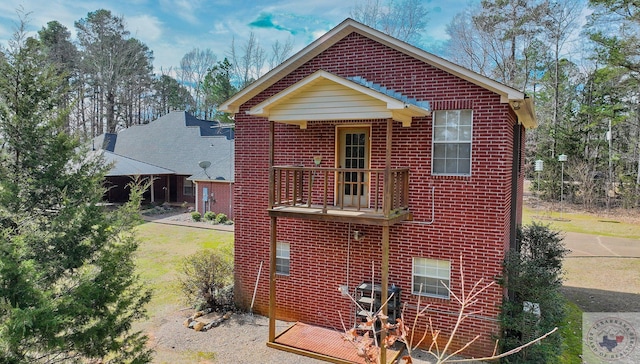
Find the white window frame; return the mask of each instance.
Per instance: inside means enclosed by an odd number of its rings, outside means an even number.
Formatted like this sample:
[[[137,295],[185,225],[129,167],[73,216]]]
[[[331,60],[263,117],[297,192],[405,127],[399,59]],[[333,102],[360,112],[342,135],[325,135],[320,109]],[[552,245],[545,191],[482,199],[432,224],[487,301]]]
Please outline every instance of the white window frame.
[[[471,176],[472,158],[473,120],[473,111],[470,109],[462,109],[458,110],[437,110],[433,112],[432,151],[432,175],[458,176]]]
[[[414,257],[412,264],[412,294],[417,295],[446,299],[450,299],[449,291],[443,285],[443,283],[450,288],[451,276],[451,262],[448,260],[441,260],[419,257]],[[419,285],[426,282],[418,282],[416,278],[428,279],[431,283],[426,286],[423,284],[421,293]]]
[[[290,276],[290,244],[285,242],[276,242],[276,275]]]

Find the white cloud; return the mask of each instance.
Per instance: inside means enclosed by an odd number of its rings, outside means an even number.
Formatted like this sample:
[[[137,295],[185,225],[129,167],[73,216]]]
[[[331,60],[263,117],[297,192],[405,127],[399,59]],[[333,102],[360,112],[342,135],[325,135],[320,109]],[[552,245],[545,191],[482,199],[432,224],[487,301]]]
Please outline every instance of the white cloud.
[[[154,41],[160,38],[163,33],[163,23],[158,18],[148,15],[142,15],[138,16],[131,16],[126,18],[127,26],[128,29],[134,37],[141,40],[146,43]]]
[[[193,25],[199,24],[199,16],[198,11],[200,7],[201,1],[197,0],[161,0],[160,3],[162,8],[165,13],[175,15]]]

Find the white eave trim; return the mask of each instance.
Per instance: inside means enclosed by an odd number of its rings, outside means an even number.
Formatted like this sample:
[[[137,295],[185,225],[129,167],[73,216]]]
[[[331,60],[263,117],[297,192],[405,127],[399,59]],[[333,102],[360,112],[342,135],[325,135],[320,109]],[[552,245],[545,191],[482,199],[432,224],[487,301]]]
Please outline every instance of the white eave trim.
[[[284,101],[304,92],[317,82],[323,80],[328,80],[335,83],[380,101],[386,103],[386,107],[392,114],[395,120],[402,122],[403,126],[410,126],[412,117],[418,117],[430,115],[431,111],[427,109],[408,103],[352,81],[323,70],[319,70],[251,108],[247,113],[251,115],[270,118],[270,109]],[[301,128],[306,128],[306,121],[311,119],[296,121],[280,121],[286,123],[300,125]]]
[[[511,103],[517,100],[523,101],[527,98],[524,93],[470,70],[455,64],[409,44],[401,41],[351,19],[346,19],[333,29],[314,41],[297,53],[239,92],[220,106],[219,111],[231,113],[238,113],[241,105],[260,93],[303,64],[330,47],[351,33],[355,32],[447,72],[500,95],[502,103]],[[532,112],[533,119],[522,123],[526,125],[536,124],[535,117]],[[531,111],[533,111],[533,104],[531,104]]]
[[[518,118],[518,122],[524,126],[528,129],[537,128],[537,120],[535,116],[535,110],[533,100],[530,98],[525,98],[521,99],[510,100],[509,103]]]

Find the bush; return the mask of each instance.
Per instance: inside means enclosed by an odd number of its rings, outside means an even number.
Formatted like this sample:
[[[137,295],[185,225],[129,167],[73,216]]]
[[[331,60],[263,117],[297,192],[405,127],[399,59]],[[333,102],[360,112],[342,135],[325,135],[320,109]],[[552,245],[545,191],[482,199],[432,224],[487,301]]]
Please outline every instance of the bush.
[[[200,213],[198,212],[193,212],[192,211],[191,216],[193,220],[198,222],[201,221],[201,217],[202,217]]]
[[[204,219],[207,221],[213,221],[216,217],[216,216],[215,212],[211,211],[207,211],[204,215]]]
[[[182,276],[180,279],[180,286],[185,297],[187,303],[199,309],[210,308],[216,310],[228,310],[233,308],[233,270],[232,257],[219,251],[207,250],[203,250],[185,258],[182,268]]]
[[[220,213],[215,216],[215,220],[214,223],[217,224],[225,224],[228,220],[228,219],[227,215],[223,214],[224,213]]]
[[[565,300],[560,291],[562,283],[562,260],[568,251],[564,248],[560,234],[541,224],[534,223],[522,228],[518,235],[519,250],[513,249],[507,255],[504,262],[503,277],[497,281],[507,289],[509,296],[502,304],[500,316],[503,334],[502,343],[502,351],[504,352],[517,347],[560,326],[565,316]],[[502,363],[556,363],[562,348],[562,337],[556,333],[537,344],[528,347],[513,355],[503,359]]]

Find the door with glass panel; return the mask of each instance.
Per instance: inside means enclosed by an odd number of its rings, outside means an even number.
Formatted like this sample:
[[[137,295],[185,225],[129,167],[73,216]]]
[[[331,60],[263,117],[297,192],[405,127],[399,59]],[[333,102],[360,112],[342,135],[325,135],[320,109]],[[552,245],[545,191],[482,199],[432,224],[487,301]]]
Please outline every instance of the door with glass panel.
[[[368,181],[369,177],[367,172],[354,170],[364,170],[369,169],[370,131],[369,127],[351,127],[347,128],[338,128],[338,154],[339,168],[344,168],[343,172],[338,173],[337,179],[338,199],[338,205],[348,207],[359,207],[364,208],[368,207],[369,198],[368,195]]]

